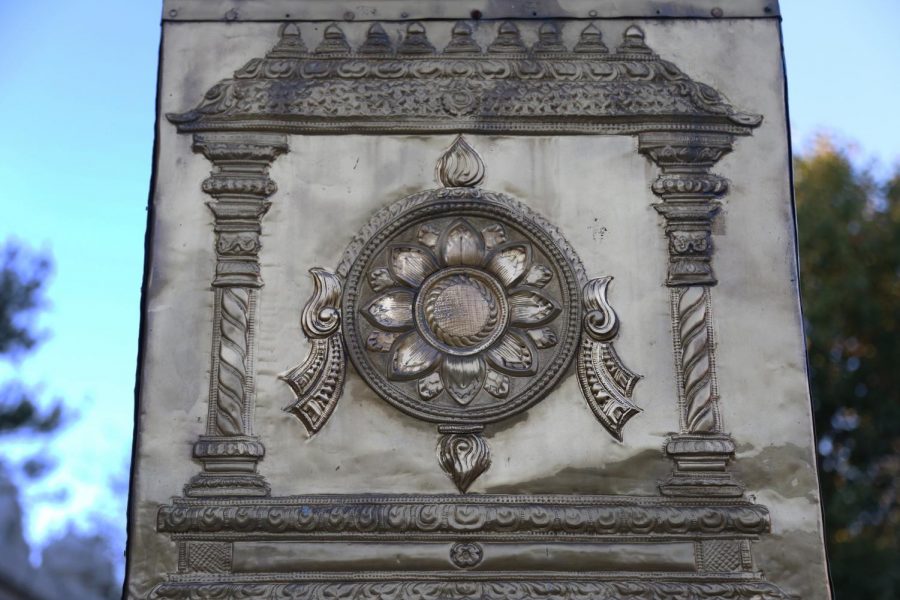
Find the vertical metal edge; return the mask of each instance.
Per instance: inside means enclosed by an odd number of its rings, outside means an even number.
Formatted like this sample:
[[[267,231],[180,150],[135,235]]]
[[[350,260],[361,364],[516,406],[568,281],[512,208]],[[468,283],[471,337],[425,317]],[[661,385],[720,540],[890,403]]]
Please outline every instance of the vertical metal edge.
[[[128,499],[126,509],[125,571],[122,587],[122,600],[128,600],[128,592],[133,564],[131,534],[135,526],[136,510],[137,460],[140,440],[139,430],[142,394],[143,368],[147,345],[147,328],[148,290],[152,268],[152,247],[154,235],[155,209],[154,203],[156,192],[160,149],[159,141],[162,122],[161,118],[163,55],[165,32],[164,23],[161,19],[157,64],[157,80],[153,136],[152,162],[146,208],[147,214],[144,241],[144,257],[139,316],[138,347],[135,372],[132,443],[129,474]]]

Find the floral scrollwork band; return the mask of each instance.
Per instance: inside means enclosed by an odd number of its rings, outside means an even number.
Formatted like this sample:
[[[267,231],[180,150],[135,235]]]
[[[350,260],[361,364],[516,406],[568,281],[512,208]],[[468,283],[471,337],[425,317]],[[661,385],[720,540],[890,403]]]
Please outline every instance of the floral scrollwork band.
[[[320,430],[336,406],[344,380],[347,356],[372,391],[404,413],[436,424],[443,437],[438,445],[438,462],[463,492],[491,465],[490,450],[481,433],[485,425],[511,417],[545,398],[563,379],[576,356],[578,377],[586,400],[599,421],[621,442],[624,423],[641,410],[630,400],[638,377],[623,366],[612,346],[620,324],[605,294],[612,277],[588,280],[580,259],[558,229],[518,200],[477,187],[485,177],[485,163],[461,135],[437,162],[437,178],[445,187],[414,194],[380,210],[352,240],[337,270],[311,269],[316,289],[302,313],[302,327],[311,344],[307,360],[280,376],[293,390],[297,399],[285,409],[295,414],[311,434]]]

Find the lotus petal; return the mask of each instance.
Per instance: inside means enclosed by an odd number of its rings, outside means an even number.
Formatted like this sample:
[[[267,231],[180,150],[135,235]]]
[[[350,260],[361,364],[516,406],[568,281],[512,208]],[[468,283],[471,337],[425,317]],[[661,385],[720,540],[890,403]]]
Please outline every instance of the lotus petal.
[[[524,279],[524,283],[535,287],[542,288],[552,279],[552,273],[548,267],[540,264],[535,264],[529,270]]]
[[[526,332],[535,344],[538,349],[545,349],[554,346],[558,343],[558,336],[551,328],[541,328],[539,329],[533,329]]]
[[[413,331],[399,338],[392,348],[389,369],[389,378],[399,380],[406,380],[415,378],[426,372],[435,366],[440,358],[440,352],[421,338],[417,332]]]
[[[510,330],[504,336],[498,344],[486,352],[487,359],[493,367],[502,372],[515,376],[533,375],[537,370],[537,358],[536,351],[532,343],[528,338]]]
[[[514,242],[500,245],[488,256],[486,268],[499,278],[502,284],[507,287],[514,285],[526,272],[531,262],[531,249],[529,244],[518,242]]]
[[[388,352],[400,334],[380,331],[373,331],[368,336],[366,344],[367,349],[374,352]]]
[[[376,297],[362,309],[363,315],[374,325],[382,329],[390,331],[406,331],[413,325],[413,292],[405,289],[392,289]]]
[[[480,266],[483,261],[485,249],[484,241],[480,233],[464,219],[459,219],[450,224],[444,233],[440,242],[441,259],[446,266]]]
[[[547,324],[558,316],[561,309],[557,303],[539,291],[527,289],[520,289],[510,293],[508,300],[510,306],[511,322],[517,325],[534,326]]]
[[[496,223],[487,226],[482,229],[482,234],[485,241],[486,248],[489,250],[507,241],[507,235],[505,229],[501,224]]]
[[[413,244],[397,244],[390,247],[389,270],[396,280],[404,282],[414,288],[418,288],[426,277],[438,269],[437,262],[432,253],[424,247]]]
[[[510,382],[509,377],[491,369],[488,369],[484,385],[484,389],[494,397],[502,399],[507,397],[509,392]]]
[[[444,388],[439,373],[435,372],[425,377],[418,380],[417,384],[419,396],[424,400],[428,401],[433,399],[442,392]]]
[[[436,249],[440,233],[432,224],[424,224],[419,229],[417,237],[420,243],[432,250]]]
[[[368,280],[371,287],[375,292],[379,292],[391,287],[396,283],[392,278],[387,268],[377,268],[369,273]]]
[[[466,356],[462,357],[446,356],[444,359],[442,375],[445,388],[453,399],[462,405],[467,405],[474,399],[480,390],[484,381],[486,368],[482,359],[477,356]]]

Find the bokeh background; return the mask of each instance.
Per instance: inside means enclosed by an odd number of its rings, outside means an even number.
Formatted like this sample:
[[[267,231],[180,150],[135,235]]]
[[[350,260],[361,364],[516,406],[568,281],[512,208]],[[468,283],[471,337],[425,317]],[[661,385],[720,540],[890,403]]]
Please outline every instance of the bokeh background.
[[[0,0],[0,303],[0,576],[0,598],[118,598],[124,569],[125,524],[145,221],[152,153],[160,0]],[[900,68],[900,1],[782,0],[799,230],[802,287],[831,570],[837,599],[900,599],[900,511],[897,497],[900,478],[900,153]]]

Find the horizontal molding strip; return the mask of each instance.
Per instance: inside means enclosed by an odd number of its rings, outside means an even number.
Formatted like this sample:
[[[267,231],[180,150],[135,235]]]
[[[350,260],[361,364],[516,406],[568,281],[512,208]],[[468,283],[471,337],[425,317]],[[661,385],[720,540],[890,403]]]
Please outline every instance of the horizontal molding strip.
[[[567,544],[534,542],[529,543],[402,543],[332,542],[311,543],[301,542],[235,542],[233,549],[233,573],[270,573],[300,571],[340,571],[401,570],[436,571],[465,568],[475,571],[544,571],[551,570],[581,572],[603,571],[695,571],[694,544],[690,542],[670,543],[653,543]]]
[[[608,0],[602,3],[595,0],[554,0],[508,1],[476,0],[467,1],[425,0],[373,0],[365,1],[341,0],[165,0],[162,15],[164,21],[216,21],[339,20],[348,21],[442,19],[506,19],[535,19],[558,18],[581,19],[610,18],[763,18],[780,16],[778,0],[681,0],[675,3],[668,0]]]
[[[600,496],[516,496],[496,495],[474,496],[401,496],[364,494],[341,496],[301,496],[253,501],[243,500],[211,499],[207,501],[176,499],[173,504],[161,507],[158,513],[158,530],[165,533],[191,535],[219,534],[224,537],[235,535],[297,536],[308,535],[339,539],[363,536],[370,538],[401,535],[440,536],[476,535],[486,536],[551,535],[566,536],[657,535],[680,536],[703,535],[756,535],[768,532],[770,527],[769,514],[765,507],[738,500],[715,503],[657,498],[612,498]]]

